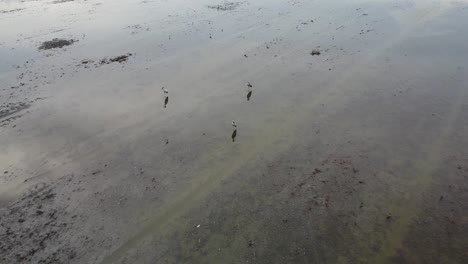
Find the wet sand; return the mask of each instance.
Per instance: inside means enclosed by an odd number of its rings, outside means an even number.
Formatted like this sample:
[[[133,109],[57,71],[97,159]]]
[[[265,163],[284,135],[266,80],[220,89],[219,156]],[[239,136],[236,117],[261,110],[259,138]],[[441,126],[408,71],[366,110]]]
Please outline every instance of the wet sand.
[[[468,263],[468,219],[468,0],[329,1],[273,0],[244,1],[200,0],[149,1],[111,0],[30,1],[2,0],[0,10],[0,263]]]

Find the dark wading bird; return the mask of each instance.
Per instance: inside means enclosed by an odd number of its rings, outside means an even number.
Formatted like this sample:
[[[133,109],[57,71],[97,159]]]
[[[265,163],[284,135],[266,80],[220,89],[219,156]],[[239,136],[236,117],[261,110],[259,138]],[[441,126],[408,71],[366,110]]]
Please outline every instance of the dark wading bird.
[[[233,119],[232,123],[232,127],[233,125],[234,130],[231,137],[232,137],[232,142],[235,142],[235,140],[237,133],[237,125],[235,121]]]
[[[164,108],[166,108],[169,101],[168,90],[164,87],[161,88],[161,89],[163,92],[165,96],[164,104]]]
[[[251,88],[254,87],[249,83],[251,82],[248,82],[247,87],[248,87],[247,94],[247,101],[250,101],[251,95],[252,97],[252,92],[253,92]]]

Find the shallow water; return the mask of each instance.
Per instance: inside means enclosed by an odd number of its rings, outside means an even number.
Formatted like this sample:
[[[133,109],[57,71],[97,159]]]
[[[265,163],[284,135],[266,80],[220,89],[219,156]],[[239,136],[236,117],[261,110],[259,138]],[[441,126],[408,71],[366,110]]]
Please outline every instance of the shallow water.
[[[0,120],[0,167],[5,173],[0,178],[1,227],[23,235],[34,229],[38,237],[45,237],[45,246],[6,234],[8,243],[23,246],[0,251],[8,263],[50,260],[72,263],[466,263],[468,152],[467,39],[468,1],[361,1],[302,1],[298,0],[242,1],[217,10],[208,6],[223,5],[224,1],[203,0],[147,1],[74,1],[59,3],[51,1],[0,1],[0,106],[9,114]],[[60,49],[38,50],[41,43],[55,38],[78,40],[71,45]],[[35,215],[18,224],[18,218],[35,214],[39,206],[55,212],[52,220]],[[127,61],[106,64],[101,61],[131,53]],[[54,193],[53,199],[37,200],[44,190]],[[57,228],[41,229],[43,221],[52,221]],[[27,103],[28,107],[20,111],[8,104]],[[166,95],[160,88],[166,86],[170,100],[164,108]],[[245,100],[250,88],[253,92],[250,101]],[[232,120],[237,124],[234,142]],[[309,54],[317,48],[319,56]]]

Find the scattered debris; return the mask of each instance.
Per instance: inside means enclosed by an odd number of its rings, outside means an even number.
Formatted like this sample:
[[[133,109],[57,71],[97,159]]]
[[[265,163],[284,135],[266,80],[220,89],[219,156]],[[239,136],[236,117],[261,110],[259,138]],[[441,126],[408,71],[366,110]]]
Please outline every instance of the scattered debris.
[[[218,11],[230,11],[235,9],[243,3],[239,2],[224,2],[223,4],[213,5],[208,5],[207,7],[211,9],[214,9]]]
[[[130,30],[132,35],[137,34],[140,32],[145,31],[150,31],[150,29],[145,22],[144,26],[143,26],[139,24],[127,26],[128,27],[124,28]]]

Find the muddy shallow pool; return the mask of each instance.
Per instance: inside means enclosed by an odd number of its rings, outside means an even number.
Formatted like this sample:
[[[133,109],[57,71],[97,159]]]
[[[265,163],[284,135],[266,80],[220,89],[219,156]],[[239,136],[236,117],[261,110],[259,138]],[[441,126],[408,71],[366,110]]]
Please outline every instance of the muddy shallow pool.
[[[467,263],[468,219],[468,1],[464,0],[260,0],[234,1],[212,0],[113,0],[24,1],[2,0],[0,10],[0,263]]]

